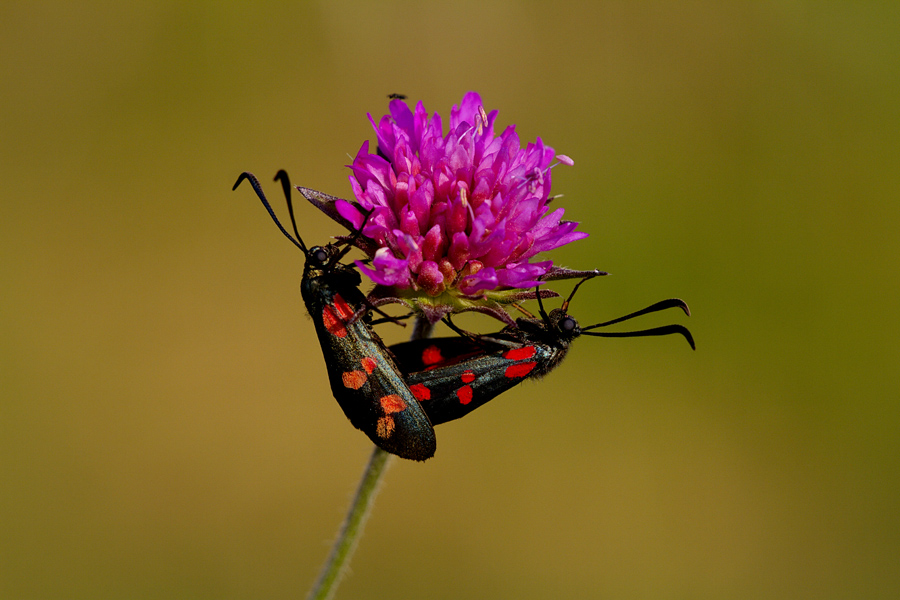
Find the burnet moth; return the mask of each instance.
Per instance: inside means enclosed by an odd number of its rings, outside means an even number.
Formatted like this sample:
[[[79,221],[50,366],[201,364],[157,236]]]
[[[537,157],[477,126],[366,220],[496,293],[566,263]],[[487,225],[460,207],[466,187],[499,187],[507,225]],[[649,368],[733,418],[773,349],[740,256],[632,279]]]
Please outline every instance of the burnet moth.
[[[342,250],[335,243],[307,248],[297,230],[290,198],[290,185],[287,173],[281,169],[275,177],[284,187],[296,240],[278,221],[256,177],[248,172],[241,173],[233,189],[247,179],[283,234],[304,253],[305,261],[301,285],[301,294],[315,327],[324,357],[333,395],[352,424],[364,432],[378,447],[403,458],[423,461],[433,456],[436,449],[435,432],[425,412],[409,388],[380,338],[360,316],[367,307],[365,297],[359,289],[361,278],[355,267],[339,262],[351,247],[349,241]]]
[[[681,334],[694,349],[694,340],[688,329],[676,324],[630,332],[598,332],[592,331],[643,315],[671,308],[680,308],[689,316],[689,307],[681,299],[667,299],[622,317],[582,328],[575,319],[567,313],[568,305],[583,280],[578,283],[562,306],[547,313],[538,293],[539,318],[518,318],[515,326],[508,326],[496,334],[476,336],[459,331],[463,335],[456,337],[434,338],[397,344],[390,347],[410,388],[425,410],[434,426],[460,418],[525,380],[542,377],[558,366],[565,357],[573,340],[582,335],[606,337],[630,337]]]

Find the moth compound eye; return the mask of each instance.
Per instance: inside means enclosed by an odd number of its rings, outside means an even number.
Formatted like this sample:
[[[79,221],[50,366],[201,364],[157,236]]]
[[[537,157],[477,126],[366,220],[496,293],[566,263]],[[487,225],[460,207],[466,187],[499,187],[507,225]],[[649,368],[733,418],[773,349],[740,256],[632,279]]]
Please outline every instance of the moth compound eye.
[[[314,247],[310,250],[310,254],[312,261],[320,265],[324,265],[327,263],[329,256],[327,251],[322,247],[318,246]]]
[[[559,327],[562,332],[571,332],[575,330],[578,326],[577,321],[573,318],[568,316],[560,320]]]

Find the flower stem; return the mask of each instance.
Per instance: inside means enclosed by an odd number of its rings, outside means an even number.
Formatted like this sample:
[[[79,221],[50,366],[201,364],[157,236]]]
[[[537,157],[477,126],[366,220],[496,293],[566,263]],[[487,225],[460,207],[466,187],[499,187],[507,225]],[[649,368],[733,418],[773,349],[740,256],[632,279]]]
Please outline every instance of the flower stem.
[[[379,447],[375,446],[343,524],[329,556],[319,576],[306,600],[327,600],[333,597],[349,562],[354,552],[378,492],[385,472],[392,459],[392,455]],[[414,324],[411,339],[415,340],[429,337],[434,327],[424,319],[419,317]]]
[[[381,481],[392,455],[380,448],[375,446],[347,515],[330,554],[320,574],[309,595],[307,600],[326,600],[332,598],[351,558],[370,512],[375,498],[379,490]]]

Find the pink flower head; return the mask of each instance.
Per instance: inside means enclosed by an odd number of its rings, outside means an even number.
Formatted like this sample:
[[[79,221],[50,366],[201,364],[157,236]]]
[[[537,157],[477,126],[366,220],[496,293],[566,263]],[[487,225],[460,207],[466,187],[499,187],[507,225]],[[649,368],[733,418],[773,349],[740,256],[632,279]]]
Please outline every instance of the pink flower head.
[[[390,101],[389,112],[378,124],[369,116],[378,138],[377,153],[370,153],[368,141],[363,144],[352,164],[350,180],[359,207],[372,212],[367,221],[355,204],[339,199],[335,202],[336,211],[376,245],[370,266],[356,263],[375,283],[401,290],[423,290],[431,297],[447,292],[468,297],[499,288],[529,288],[540,284],[540,278],[551,270],[553,261],[530,262],[537,254],[588,236],[575,230],[577,223],[561,220],[564,209],[549,210],[552,161],[572,165],[571,158],[557,154],[539,139],[523,149],[512,125],[498,136],[493,132],[497,111],[486,114],[478,94],[470,91],[451,111],[449,132],[444,136],[441,117],[435,113],[430,117],[420,101],[413,113],[401,98]]]

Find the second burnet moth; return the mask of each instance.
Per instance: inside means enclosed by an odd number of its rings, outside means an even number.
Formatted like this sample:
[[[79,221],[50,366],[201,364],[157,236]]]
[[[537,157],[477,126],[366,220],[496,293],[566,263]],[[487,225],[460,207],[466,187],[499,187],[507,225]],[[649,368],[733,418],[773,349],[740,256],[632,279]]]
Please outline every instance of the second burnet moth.
[[[518,318],[516,324],[491,335],[463,335],[455,337],[433,338],[397,344],[390,347],[409,386],[425,410],[434,426],[460,418],[525,380],[542,377],[558,366],[567,354],[572,341],[582,335],[606,337],[630,337],[681,334],[694,349],[694,340],[688,329],[676,324],[630,332],[598,332],[593,330],[616,324],[643,315],[671,308],[680,308],[689,316],[689,307],[681,299],[667,299],[622,317],[582,328],[568,312],[569,303],[583,280],[581,280],[561,307],[546,313],[538,293],[539,317]]]
[[[241,173],[233,189],[247,179],[282,233],[304,253],[305,261],[301,285],[301,294],[315,327],[325,361],[333,395],[352,424],[364,432],[378,447],[403,458],[423,461],[433,456],[436,449],[435,432],[425,412],[409,388],[380,338],[362,318],[358,318],[367,306],[365,297],[359,289],[361,278],[355,267],[339,262],[350,248],[349,242],[343,250],[336,244],[307,248],[298,233],[290,199],[290,185],[287,173],[281,169],[274,179],[283,185],[296,239],[278,221],[256,177],[248,172]]]

